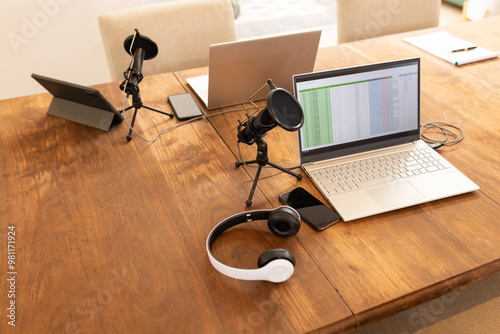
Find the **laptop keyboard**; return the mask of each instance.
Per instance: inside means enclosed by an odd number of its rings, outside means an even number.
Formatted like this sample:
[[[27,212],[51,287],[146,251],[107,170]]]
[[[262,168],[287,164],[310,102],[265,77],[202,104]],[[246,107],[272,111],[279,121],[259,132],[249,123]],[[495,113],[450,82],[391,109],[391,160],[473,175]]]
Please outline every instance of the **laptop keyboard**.
[[[440,155],[434,152],[433,148],[425,147],[370,158],[318,169],[311,171],[313,175],[326,191],[331,195],[357,189],[370,187],[385,182],[398,179],[405,178],[436,171],[447,168],[441,163]]]

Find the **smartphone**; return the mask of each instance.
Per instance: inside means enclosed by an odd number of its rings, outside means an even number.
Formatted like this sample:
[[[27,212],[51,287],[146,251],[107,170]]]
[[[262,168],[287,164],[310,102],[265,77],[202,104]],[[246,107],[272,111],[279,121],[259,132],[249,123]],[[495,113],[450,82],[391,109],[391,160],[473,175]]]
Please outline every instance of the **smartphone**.
[[[279,196],[281,202],[297,210],[301,217],[305,221],[317,231],[321,231],[330,226],[340,221],[340,216],[334,211],[320,201],[306,190],[301,187],[298,187]]]
[[[187,93],[181,93],[183,94],[169,95],[168,99],[178,120],[186,120],[203,115],[200,109],[191,94]]]

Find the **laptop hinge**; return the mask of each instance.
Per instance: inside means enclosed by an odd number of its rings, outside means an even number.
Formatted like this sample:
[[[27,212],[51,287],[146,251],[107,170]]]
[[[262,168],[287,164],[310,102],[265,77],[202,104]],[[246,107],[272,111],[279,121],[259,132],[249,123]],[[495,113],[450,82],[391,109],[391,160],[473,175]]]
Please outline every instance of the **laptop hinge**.
[[[326,163],[338,160],[340,160],[348,158],[354,158],[358,156],[363,156],[367,154],[367,153],[374,154],[375,154],[400,148],[404,146],[414,145],[418,143],[420,140],[415,140],[417,141],[408,142],[403,144],[387,147],[382,148],[369,151],[366,151],[349,155],[342,156],[323,160],[309,163],[309,165],[323,164]]]

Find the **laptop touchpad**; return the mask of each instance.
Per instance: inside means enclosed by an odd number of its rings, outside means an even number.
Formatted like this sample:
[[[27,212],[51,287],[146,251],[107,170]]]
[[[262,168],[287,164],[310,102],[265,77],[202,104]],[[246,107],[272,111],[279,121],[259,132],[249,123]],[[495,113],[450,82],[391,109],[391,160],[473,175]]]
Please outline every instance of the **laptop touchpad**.
[[[365,190],[375,201],[381,208],[387,208],[396,207],[404,205],[408,203],[415,202],[419,200],[424,199],[424,197],[409,181],[405,181],[395,183],[383,185],[373,188]]]

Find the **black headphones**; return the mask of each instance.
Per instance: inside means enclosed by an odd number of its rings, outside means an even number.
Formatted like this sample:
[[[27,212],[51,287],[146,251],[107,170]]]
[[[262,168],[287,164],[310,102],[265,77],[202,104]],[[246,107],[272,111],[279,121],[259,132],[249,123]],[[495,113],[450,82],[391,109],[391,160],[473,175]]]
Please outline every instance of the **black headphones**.
[[[239,224],[256,220],[267,220],[269,229],[275,234],[281,237],[290,237],[296,235],[300,228],[300,216],[297,211],[288,206],[283,206],[276,209],[268,210],[257,210],[240,213],[225,219],[215,226],[208,236],[206,246],[209,259],[214,268],[223,274],[233,278],[245,280],[263,280],[278,283],[285,281],[292,276],[294,270],[295,260],[292,254],[287,250],[279,248],[265,251],[258,259],[258,269],[243,269],[227,266],[216,259],[211,252],[211,248],[215,241],[222,233],[230,228]]]

